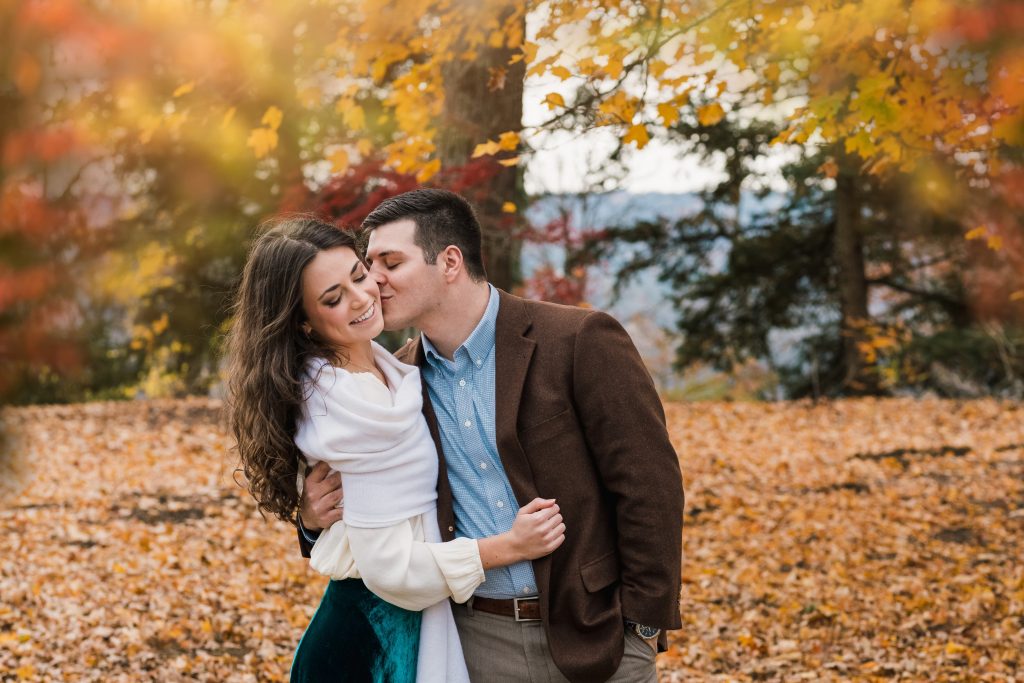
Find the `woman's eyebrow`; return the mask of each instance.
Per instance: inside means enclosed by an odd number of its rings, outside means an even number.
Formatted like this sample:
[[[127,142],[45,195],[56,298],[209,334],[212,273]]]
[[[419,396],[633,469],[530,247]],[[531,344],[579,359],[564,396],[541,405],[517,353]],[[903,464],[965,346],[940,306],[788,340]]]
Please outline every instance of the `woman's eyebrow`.
[[[340,284],[335,284],[325,290],[324,291],[319,297],[321,301],[325,295],[336,289],[340,287]]]

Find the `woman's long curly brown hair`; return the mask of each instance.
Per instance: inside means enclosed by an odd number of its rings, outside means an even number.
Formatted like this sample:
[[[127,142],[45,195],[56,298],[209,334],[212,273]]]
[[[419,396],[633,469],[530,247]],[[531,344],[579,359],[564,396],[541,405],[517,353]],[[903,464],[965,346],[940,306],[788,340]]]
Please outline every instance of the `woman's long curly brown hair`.
[[[258,503],[261,514],[269,513],[294,524],[299,500],[295,477],[305,460],[293,440],[304,397],[304,370],[310,358],[333,358],[333,351],[302,332],[301,327],[306,318],[302,300],[302,273],[319,252],[339,247],[348,247],[359,253],[356,237],[352,233],[309,216],[298,216],[276,220],[256,239],[249,253],[233,308],[234,322],[228,335],[227,414],[249,490]]]

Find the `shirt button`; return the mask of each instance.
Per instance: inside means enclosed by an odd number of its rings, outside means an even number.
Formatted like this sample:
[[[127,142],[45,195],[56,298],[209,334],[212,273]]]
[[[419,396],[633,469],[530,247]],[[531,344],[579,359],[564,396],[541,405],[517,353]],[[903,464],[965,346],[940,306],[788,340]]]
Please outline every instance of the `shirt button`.
[[[486,462],[481,462],[480,465],[481,469],[487,470],[487,466]]]
[[[481,366],[483,361],[478,359],[476,362],[477,366]]]
[[[460,380],[459,385],[463,387],[466,385],[466,381],[463,379],[464,380]]]
[[[449,532],[454,532],[454,528],[453,526],[449,526],[448,529]]]
[[[467,420],[464,422],[464,426],[466,427],[470,427],[471,425],[471,421]]]
[[[524,587],[522,591],[524,595],[525,594],[529,594],[530,593],[532,589],[531,588],[527,586],[528,587]]]
[[[496,506],[499,508],[503,508],[504,506],[504,502],[502,501],[497,501]]]

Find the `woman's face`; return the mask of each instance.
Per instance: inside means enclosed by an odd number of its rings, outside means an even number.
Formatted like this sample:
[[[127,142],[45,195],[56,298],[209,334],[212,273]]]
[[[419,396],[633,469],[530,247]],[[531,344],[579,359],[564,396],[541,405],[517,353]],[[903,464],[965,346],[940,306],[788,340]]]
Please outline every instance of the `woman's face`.
[[[369,341],[381,333],[383,326],[378,285],[368,274],[366,268],[350,247],[339,247],[319,252],[302,273],[303,301],[308,327],[318,340],[333,348],[349,348]]]

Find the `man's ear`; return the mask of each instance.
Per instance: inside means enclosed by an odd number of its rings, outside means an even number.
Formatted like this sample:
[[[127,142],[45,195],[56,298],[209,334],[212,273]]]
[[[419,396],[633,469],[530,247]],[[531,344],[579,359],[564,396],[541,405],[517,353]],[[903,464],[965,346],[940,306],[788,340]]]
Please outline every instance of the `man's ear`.
[[[439,255],[438,260],[438,264],[441,268],[447,282],[451,283],[464,271],[464,263],[463,256],[460,249],[454,245],[448,245]]]

